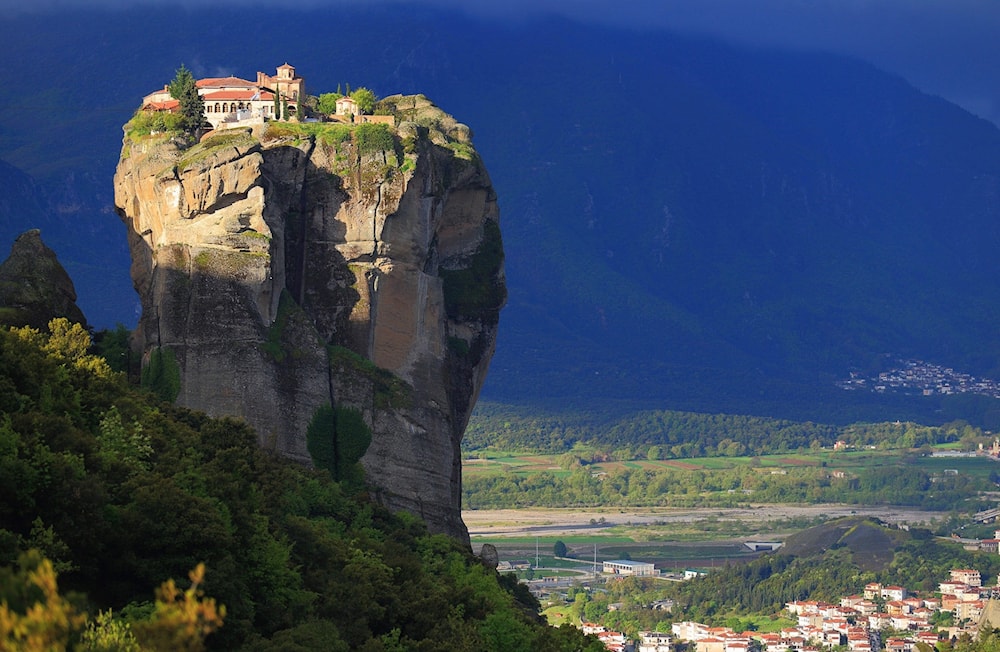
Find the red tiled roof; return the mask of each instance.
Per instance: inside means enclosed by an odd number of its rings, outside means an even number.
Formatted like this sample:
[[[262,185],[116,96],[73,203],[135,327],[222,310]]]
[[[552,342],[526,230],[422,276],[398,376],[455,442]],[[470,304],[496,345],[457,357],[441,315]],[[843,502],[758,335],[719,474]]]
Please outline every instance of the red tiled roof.
[[[259,92],[255,89],[248,89],[244,90],[224,90],[207,93],[202,96],[203,101],[249,101]],[[261,91],[258,99],[265,101],[269,101],[273,100],[273,94]]]
[[[179,107],[179,101],[175,99],[171,99],[163,102],[149,102],[143,108],[159,111],[169,111]]]
[[[230,76],[231,77],[207,78],[197,80],[196,84],[198,88],[242,87],[245,88],[252,88],[256,87],[256,83],[241,78]]]

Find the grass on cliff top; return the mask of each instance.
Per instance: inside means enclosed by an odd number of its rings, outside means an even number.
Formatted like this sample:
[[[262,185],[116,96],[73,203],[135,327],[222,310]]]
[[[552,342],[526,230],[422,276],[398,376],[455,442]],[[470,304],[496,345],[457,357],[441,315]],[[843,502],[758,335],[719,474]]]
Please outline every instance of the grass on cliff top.
[[[243,145],[249,145],[256,141],[249,131],[240,129],[235,129],[230,131],[225,131],[212,135],[193,147],[187,150],[177,163],[178,170],[183,171],[204,160],[221,150],[230,147],[237,147]]]
[[[180,135],[183,131],[183,115],[164,112],[154,112],[138,110],[125,126],[125,133],[130,140],[136,141],[154,135],[160,135],[165,138],[174,135]]]
[[[351,140],[354,126],[342,123],[328,122],[303,123],[285,122],[268,122],[260,139],[265,142],[288,139],[298,142],[304,139],[315,138],[319,143],[334,145]]]
[[[405,381],[390,371],[377,366],[370,360],[343,346],[334,345],[327,347],[331,366],[335,368],[341,367],[351,370],[360,378],[365,379],[370,382],[374,393],[373,398],[374,406],[379,409],[396,408],[406,408],[412,406],[412,396],[413,388]]]

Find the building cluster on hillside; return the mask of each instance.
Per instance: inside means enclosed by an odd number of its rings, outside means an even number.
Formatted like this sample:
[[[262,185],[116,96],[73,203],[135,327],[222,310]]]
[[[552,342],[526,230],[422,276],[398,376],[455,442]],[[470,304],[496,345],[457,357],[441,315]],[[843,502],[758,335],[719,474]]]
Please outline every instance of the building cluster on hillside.
[[[585,634],[589,634],[597,636],[606,649],[616,652],[624,652],[629,644],[629,638],[623,633],[610,630],[600,624],[588,622],[583,622],[580,627]]]
[[[856,372],[852,372],[849,379],[839,382],[837,386],[849,390],[865,389],[876,392],[918,392],[925,395],[971,393],[1000,398],[1000,382],[989,379],[983,379],[946,367],[918,360],[900,361],[900,366],[872,377],[868,377]]]
[[[918,642],[934,646],[942,638],[952,639],[964,633],[975,637],[988,600],[999,588],[983,588],[979,571],[971,569],[951,570],[949,579],[939,584],[939,596],[915,597],[903,587],[869,583],[864,588],[863,594],[844,597],[838,604],[815,601],[795,601],[786,604],[786,611],[797,619],[797,626],[773,633],[737,632],[725,627],[713,627],[693,622],[678,622],[671,627],[675,639],[697,643],[697,652],[746,652],[754,639],[765,652],[811,651],[834,646],[846,646],[850,652],[872,652],[883,649],[892,652],[916,652]],[[931,623],[931,618],[937,611],[950,612],[957,626],[936,629]],[[883,642],[880,633],[886,630],[894,632],[893,637]]]
[[[586,622],[581,624],[581,628],[585,634],[595,634],[603,644],[605,648],[614,652],[623,652],[627,650],[637,652],[671,652],[671,637],[667,633],[644,631],[639,633],[639,642],[637,646],[633,645],[628,636],[621,632],[612,631],[601,625],[594,623]]]

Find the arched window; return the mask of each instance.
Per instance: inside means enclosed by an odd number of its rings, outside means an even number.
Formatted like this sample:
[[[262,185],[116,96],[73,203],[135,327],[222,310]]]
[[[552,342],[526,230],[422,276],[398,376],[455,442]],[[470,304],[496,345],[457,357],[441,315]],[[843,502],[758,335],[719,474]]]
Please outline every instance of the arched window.
[[[220,111],[220,105],[217,101],[214,106],[214,112],[219,113]]]
[[[225,113],[229,113],[230,110],[229,107],[228,103],[223,103],[222,108],[222,112]]]

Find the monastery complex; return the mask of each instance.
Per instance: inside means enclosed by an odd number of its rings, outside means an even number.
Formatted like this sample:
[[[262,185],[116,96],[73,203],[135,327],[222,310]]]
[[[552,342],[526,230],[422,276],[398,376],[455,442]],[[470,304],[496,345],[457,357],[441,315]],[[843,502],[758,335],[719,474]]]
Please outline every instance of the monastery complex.
[[[305,79],[297,74],[294,67],[286,63],[277,68],[274,76],[258,71],[255,82],[233,76],[198,79],[196,85],[205,106],[205,120],[215,130],[261,123],[267,120],[278,120],[283,117],[276,114],[276,106],[279,112],[287,106],[287,115],[295,116],[300,102],[306,98]],[[356,102],[349,97],[343,97],[336,102],[336,113],[327,118],[343,122],[393,122],[392,116],[374,116],[362,115]],[[165,111],[172,112],[178,110],[179,101],[171,97],[168,85],[143,97],[142,109],[149,111]]]
[[[196,84],[200,95],[205,105],[205,119],[215,129],[224,128],[222,123],[233,122],[245,123],[255,118],[261,122],[266,119],[276,119],[281,117],[275,115],[275,95],[278,95],[279,107],[284,100],[291,115],[295,113],[299,99],[305,97],[305,80],[297,75],[293,66],[286,63],[278,67],[274,76],[257,71],[256,82],[234,77],[206,78],[197,80]],[[142,109],[157,111],[176,111],[180,102],[170,96],[169,86],[165,85],[162,90],[154,91],[143,98]]]

